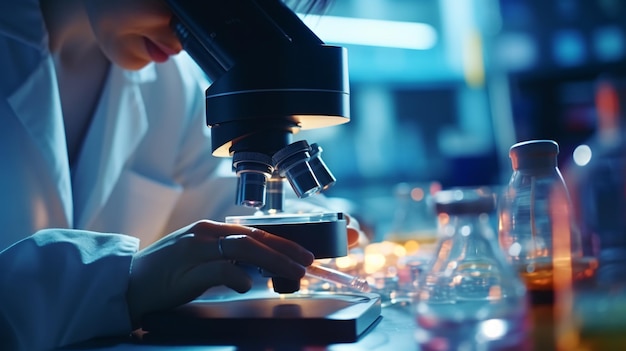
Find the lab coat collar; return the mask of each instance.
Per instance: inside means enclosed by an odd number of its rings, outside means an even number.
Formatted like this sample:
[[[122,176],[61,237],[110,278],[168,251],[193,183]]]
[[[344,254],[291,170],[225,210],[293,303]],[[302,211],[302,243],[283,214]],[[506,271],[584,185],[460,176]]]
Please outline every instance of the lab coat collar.
[[[56,77],[52,58],[41,60],[40,64],[34,71],[15,92],[8,97],[8,102],[16,116],[21,122],[42,154],[50,171],[41,177],[51,177],[56,187],[50,191],[55,191],[61,201],[65,215],[65,221],[68,226],[72,224],[72,193],[65,135],[63,123],[61,105],[56,84]],[[41,108],[33,108],[33,104],[37,104]]]
[[[139,71],[127,71],[112,65],[104,91],[84,143],[81,154],[72,176],[70,172],[60,98],[56,84],[57,83],[53,60],[49,56],[42,60],[39,66],[7,100],[13,111],[30,135],[33,143],[37,146],[46,162],[49,171],[41,177],[51,177],[55,187],[54,191],[63,205],[64,221],[67,227],[86,228],[106,202],[125,164],[143,138],[148,128],[148,121],[140,88],[142,84],[154,81],[156,77],[156,70],[153,64]],[[41,108],[33,108],[32,103],[37,104]],[[37,97],[37,102],[33,101],[33,96]]]
[[[118,180],[125,165],[143,138],[148,128],[148,121],[140,85],[156,80],[155,66],[151,64],[141,70],[137,71],[127,71],[113,65],[100,102],[86,138],[74,174],[74,196],[76,227],[81,228],[88,228],[105,204]]]

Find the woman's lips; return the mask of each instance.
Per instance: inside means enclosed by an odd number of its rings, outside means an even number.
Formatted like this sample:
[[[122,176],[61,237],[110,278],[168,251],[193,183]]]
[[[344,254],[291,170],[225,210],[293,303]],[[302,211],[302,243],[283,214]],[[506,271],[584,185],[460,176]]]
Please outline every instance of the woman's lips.
[[[158,44],[154,42],[149,39],[144,37],[145,46],[148,53],[151,59],[155,62],[159,63],[164,62],[172,55],[178,53],[167,47]]]

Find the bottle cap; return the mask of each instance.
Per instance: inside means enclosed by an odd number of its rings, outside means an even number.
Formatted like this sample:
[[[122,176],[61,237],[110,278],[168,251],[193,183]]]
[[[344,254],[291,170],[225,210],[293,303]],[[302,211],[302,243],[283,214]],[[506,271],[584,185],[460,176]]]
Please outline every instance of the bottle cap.
[[[490,213],[495,210],[495,194],[487,188],[474,188],[472,189],[458,189],[442,190],[435,194],[435,206],[437,213],[445,213],[453,215],[474,214]]]
[[[510,147],[509,153],[512,163],[512,170],[540,168],[552,168],[557,166],[557,156],[559,152],[559,146],[554,140],[530,140],[529,141],[519,142]]]

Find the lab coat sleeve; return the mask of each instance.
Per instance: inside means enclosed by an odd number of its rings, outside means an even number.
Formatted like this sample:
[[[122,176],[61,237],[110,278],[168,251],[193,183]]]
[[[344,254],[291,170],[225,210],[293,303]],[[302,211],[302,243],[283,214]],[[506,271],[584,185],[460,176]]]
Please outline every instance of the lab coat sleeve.
[[[45,229],[13,245],[0,253],[0,350],[47,350],[94,338],[130,334],[131,327],[125,295],[127,289],[132,257],[138,246],[138,239],[123,235],[61,229]]]

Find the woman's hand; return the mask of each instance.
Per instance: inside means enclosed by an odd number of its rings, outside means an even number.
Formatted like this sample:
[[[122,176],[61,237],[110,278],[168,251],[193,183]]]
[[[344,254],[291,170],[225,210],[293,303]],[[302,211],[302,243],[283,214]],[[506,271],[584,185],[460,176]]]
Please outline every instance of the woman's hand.
[[[232,261],[239,261],[254,265],[286,278],[299,279],[305,275],[305,267],[313,263],[314,255],[299,245],[291,241],[255,228],[210,221],[199,221],[187,227],[177,230],[135,254],[133,260],[127,297],[132,322],[137,323],[145,313],[171,308],[191,301],[212,287],[223,285],[241,293],[248,291],[252,285],[252,280],[243,269],[235,265]]]

